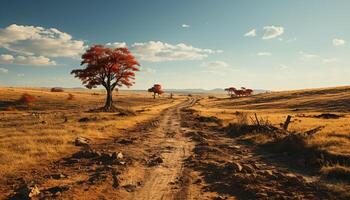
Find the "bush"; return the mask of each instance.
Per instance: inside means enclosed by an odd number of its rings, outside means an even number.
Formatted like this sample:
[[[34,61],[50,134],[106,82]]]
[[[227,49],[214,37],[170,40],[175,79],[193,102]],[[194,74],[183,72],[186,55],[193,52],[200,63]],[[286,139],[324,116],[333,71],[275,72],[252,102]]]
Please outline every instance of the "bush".
[[[23,104],[28,104],[26,105],[34,103],[34,102],[38,100],[33,96],[29,94],[26,93],[21,96],[21,97],[18,101],[18,103]]]
[[[51,92],[64,92],[63,88],[55,87],[53,88],[51,88]]]
[[[70,93],[69,92],[67,100],[73,100],[74,99],[74,95]]]
[[[8,106],[3,110],[8,111],[16,111],[18,110],[14,107],[12,106]]]

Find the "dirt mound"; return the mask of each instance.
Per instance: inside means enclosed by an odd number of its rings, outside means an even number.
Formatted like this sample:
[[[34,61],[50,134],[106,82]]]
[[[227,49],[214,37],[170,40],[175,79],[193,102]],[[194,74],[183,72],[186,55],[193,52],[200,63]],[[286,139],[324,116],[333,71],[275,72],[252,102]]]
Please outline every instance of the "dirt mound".
[[[343,115],[339,115],[331,113],[322,113],[322,114],[314,116],[315,118],[330,119],[338,119],[342,117],[343,117]]]
[[[199,122],[204,122],[208,123],[213,122],[213,123],[222,124],[222,120],[217,118],[218,117],[212,116],[207,117],[203,116],[198,116],[197,119]]]

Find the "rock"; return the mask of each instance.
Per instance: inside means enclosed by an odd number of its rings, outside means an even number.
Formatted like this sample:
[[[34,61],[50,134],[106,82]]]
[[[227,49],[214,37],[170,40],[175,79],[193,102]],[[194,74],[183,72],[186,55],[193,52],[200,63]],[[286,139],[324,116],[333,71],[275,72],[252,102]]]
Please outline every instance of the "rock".
[[[122,139],[117,142],[120,144],[124,144],[125,145],[134,143],[133,142],[133,140],[129,139]]]
[[[93,158],[97,156],[97,155],[94,151],[90,150],[85,150],[87,151],[80,151],[73,154],[73,158],[81,159],[84,158]]]
[[[72,187],[68,185],[61,185],[63,186],[58,186],[52,187],[46,190],[48,191],[54,195],[58,195],[57,196],[61,194],[61,193],[70,189]]]
[[[89,139],[82,137],[78,137],[76,138],[74,144],[75,142],[75,146],[84,146],[89,145]]]
[[[148,166],[152,167],[153,166],[160,165],[158,164],[163,163],[163,159],[162,158],[158,156],[155,156],[151,158],[148,162]]]
[[[56,174],[54,174],[50,175],[51,178],[56,179],[66,178],[67,176],[67,175],[60,173]]]
[[[31,199],[31,198],[36,196],[40,194],[40,190],[39,189],[36,185],[31,186],[25,185],[25,186],[19,189],[16,193],[14,197],[14,199]]]
[[[117,158],[118,160],[123,159],[124,156],[123,155],[120,151],[117,155]]]
[[[87,117],[84,117],[80,119],[79,118],[78,122],[89,122],[91,120]]]
[[[122,160],[124,156],[123,155],[121,152],[113,152],[111,156],[111,159],[114,160]]]

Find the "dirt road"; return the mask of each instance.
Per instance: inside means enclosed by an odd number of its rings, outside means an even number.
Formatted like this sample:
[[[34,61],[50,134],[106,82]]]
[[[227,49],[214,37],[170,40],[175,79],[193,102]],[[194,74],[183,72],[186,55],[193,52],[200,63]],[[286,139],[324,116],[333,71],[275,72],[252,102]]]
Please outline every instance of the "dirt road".
[[[328,191],[317,183],[306,181],[303,177],[293,174],[286,168],[274,165],[267,161],[250,147],[239,143],[234,139],[227,136],[223,130],[215,130],[205,122],[199,120],[190,108],[196,101],[191,97],[176,106],[168,108],[156,119],[140,125],[133,130],[125,130],[124,134],[116,138],[97,141],[82,147],[81,151],[75,153],[71,156],[58,161],[46,168],[39,168],[24,180],[17,177],[9,180],[9,187],[14,188],[14,193],[9,194],[10,199],[23,199],[23,187],[32,192],[35,184],[41,193],[35,195],[33,199],[125,199],[148,200],[223,199],[341,199],[342,197]]]

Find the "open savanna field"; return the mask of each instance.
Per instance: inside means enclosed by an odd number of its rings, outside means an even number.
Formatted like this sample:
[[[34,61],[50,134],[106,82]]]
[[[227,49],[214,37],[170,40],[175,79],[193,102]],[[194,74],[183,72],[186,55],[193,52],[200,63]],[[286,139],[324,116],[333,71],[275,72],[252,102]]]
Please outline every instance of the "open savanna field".
[[[270,92],[247,97],[232,98],[224,97],[216,97],[202,98],[193,108],[198,115],[218,120],[230,135],[261,149],[270,152],[276,153],[286,159],[281,159],[287,166],[317,178],[331,179],[333,183],[337,183],[339,187],[348,185],[350,174],[350,107],[350,87],[335,87],[333,88],[309,89],[292,91]],[[273,131],[256,128],[258,120],[260,123],[261,127],[277,128],[282,129],[284,123],[288,115],[292,116],[287,133],[277,134]],[[301,137],[286,137],[286,134],[290,136],[305,134]]]
[[[247,97],[233,98],[225,98],[221,97],[215,98],[202,98],[197,105],[193,108],[199,112],[202,116],[214,116],[222,120],[225,126],[231,123],[250,123],[255,120],[255,113],[259,120],[265,121],[279,128],[284,123],[288,114],[293,117],[288,129],[291,132],[303,132],[322,126],[321,130],[307,141],[308,145],[317,147],[333,154],[350,156],[350,138],[349,134],[350,126],[350,87],[334,87],[336,88],[313,89],[265,93]],[[257,140],[256,142],[261,143],[266,142],[265,140]]]
[[[123,92],[114,95],[116,107],[121,108],[121,112],[106,113],[93,110],[102,106],[105,100],[105,94],[100,91],[91,92],[86,90],[66,90],[63,92],[50,92],[50,89],[20,88],[0,88],[0,181],[2,185],[9,176],[22,174],[27,175],[30,169],[45,165],[50,162],[61,158],[77,150],[73,140],[77,137],[85,137],[91,140],[103,139],[117,136],[121,130],[131,129],[140,123],[144,122],[158,116],[163,109],[175,104],[180,99],[172,99],[166,98],[152,99],[151,95],[144,93],[133,93]],[[25,104],[17,102],[23,94],[29,94],[37,99],[29,104]],[[73,95],[70,100],[69,94]]]
[[[152,94],[144,92],[121,91],[113,96],[115,108],[110,112],[103,112],[100,108],[104,105],[106,94],[99,90],[65,89],[56,93],[44,88],[8,88],[2,87],[0,94],[0,199],[345,199],[349,199],[350,155],[350,87],[342,87],[273,92],[234,98],[216,94],[181,95],[176,93],[171,99],[168,93],[154,99]],[[288,115],[292,117],[287,129],[282,128]],[[23,94],[28,94],[27,100],[23,101]],[[76,143],[78,138],[83,144]]]

